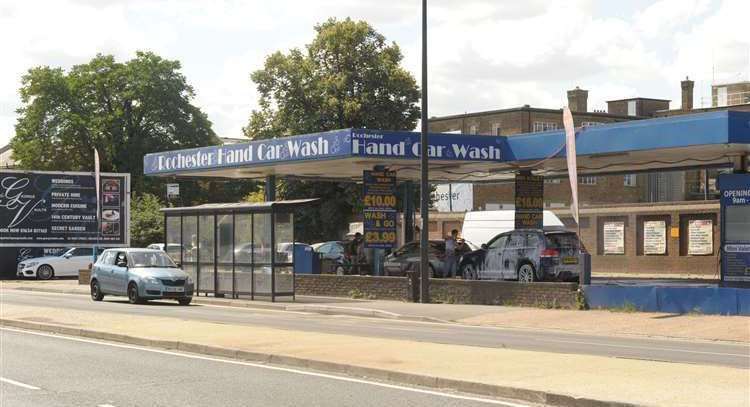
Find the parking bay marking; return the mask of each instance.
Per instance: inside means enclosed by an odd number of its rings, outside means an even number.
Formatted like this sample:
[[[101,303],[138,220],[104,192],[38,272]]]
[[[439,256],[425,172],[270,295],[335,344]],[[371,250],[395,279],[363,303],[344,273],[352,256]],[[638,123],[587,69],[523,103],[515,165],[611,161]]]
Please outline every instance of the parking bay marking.
[[[317,377],[353,383],[370,385],[392,389],[461,400],[471,401],[508,407],[529,407],[529,404],[522,404],[486,398],[468,396],[405,386],[349,377],[276,366],[235,360],[223,359],[207,356],[169,351],[132,345],[120,344],[53,334],[44,333],[4,327],[0,327],[0,330],[5,330],[20,333],[80,342],[125,349],[129,349],[168,355],[201,360],[245,366],[309,376]]]
[[[0,382],[6,383],[20,387],[31,390],[40,390],[40,388],[32,385],[27,384],[10,379],[4,377],[0,377]]]

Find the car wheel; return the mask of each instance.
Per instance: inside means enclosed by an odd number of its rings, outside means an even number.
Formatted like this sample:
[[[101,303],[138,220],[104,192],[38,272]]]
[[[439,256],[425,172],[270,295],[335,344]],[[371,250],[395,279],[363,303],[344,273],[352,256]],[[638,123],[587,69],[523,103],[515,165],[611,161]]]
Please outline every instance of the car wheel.
[[[529,263],[524,263],[519,267],[518,272],[518,281],[524,283],[532,283],[535,279],[535,271],[533,266]]]
[[[143,301],[138,292],[138,288],[136,284],[135,283],[131,283],[128,287],[127,293],[128,295],[128,299],[131,304],[139,304],[143,303]]]
[[[463,268],[462,275],[463,279],[468,280],[477,280],[478,278],[476,271],[476,270],[473,264],[468,264]]]
[[[100,287],[99,283],[97,280],[93,280],[91,284],[91,296],[92,300],[97,301],[102,301],[104,295],[101,290]]]
[[[189,298],[184,298],[178,299],[178,303],[182,306],[186,306],[190,304],[192,299],[192,297],[187,297]]]
[[[44,264],[46,265],[41,265],[37,270],[37,278],[41,280],[48,280],[52,279],[54,275],[54,271],[52,267],[48,265]]]

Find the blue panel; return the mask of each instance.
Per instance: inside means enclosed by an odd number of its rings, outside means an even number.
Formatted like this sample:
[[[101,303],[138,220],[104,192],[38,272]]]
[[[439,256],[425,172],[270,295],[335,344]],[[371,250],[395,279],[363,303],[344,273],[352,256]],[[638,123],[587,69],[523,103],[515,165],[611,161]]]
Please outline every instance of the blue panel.
[[[750,315],[750,289],[714,287],[679,287],[657,286],[643,286],[635,287],[615,285],[594,285],[584,287],[584,292],[588,303],[591,308],[622,308],[629,304],[642,311],[676,313],[681,314],[695,312],[706,314],[735,315]]]
[[[298,136],[286,138],[263,140],[231,145],[213,146],[148,154],[144,156],[144,174],[149,175],[164,173],[175,173],[199,170],[243,167],[255,165],[267,165],[277,163],[295,161],[321,160],[334,158],[347,157],[351,155],[350,129]]]

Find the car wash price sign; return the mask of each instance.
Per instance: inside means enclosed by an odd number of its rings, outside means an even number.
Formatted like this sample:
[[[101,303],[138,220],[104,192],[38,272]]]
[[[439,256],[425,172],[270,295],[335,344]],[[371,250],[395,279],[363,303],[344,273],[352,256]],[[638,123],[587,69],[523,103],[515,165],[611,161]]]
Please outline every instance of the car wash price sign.
[[[543,195],[544,181],[543,177],[532,175],[530,171],[520,171],[515,178],[515,229],[541,229],[543,226],[543,207],[544,199]]]
[[[363,224],[365,244],[365,248],[393,248],[396,244],[396,222],[397,218],[396,205],[396,173],[392,171],[364,171],[363,176],[364,191],[363,196],[364,211],[363,216]]]

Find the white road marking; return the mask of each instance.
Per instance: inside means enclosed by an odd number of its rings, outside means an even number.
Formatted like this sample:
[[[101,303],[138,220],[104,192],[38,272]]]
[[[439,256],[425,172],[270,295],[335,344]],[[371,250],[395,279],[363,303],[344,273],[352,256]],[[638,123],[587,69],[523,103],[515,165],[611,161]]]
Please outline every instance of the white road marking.
[[[101,404],[96,407],[116,407],[116,406],[109,404]]]
[[[737,356],[750,359],[750,354],[740,354],[720,352],[697,351],[663,347],[653,346],[642,346],[630,345],[612,344],[593,342],[569,340],[550,339],[540,338],[534,338],[535,341],[555,343],[563,343],[584,345],[619,348],[637,349],[657,351],[665,351],[686,353],[701,354],[725,356]]]
[[[31,390],[40,390],[40,388],[38,387],[23,383],[3,377],[0,377],[0,382],[2,382],[6,383],[20,387]]]
[[[174,356],[230,364],[239,365],[316,377],[353,383],[363,384],[442,397],[510,407],[530,407],[530,404],[521,404],[510,402],[479,397],[475,397],[410,387],[337,375],[321,373],[243,361],[224,359],[194,354],[176,352],[165,350],[149,348],[139,346],[106,342],[88,339],[23,330],[4,327],[0,327],[0,330],[5,330],[13,332],[80,342],[126,349],[138,350],[148,352]]]

